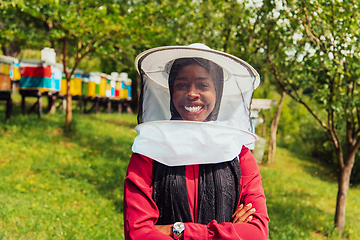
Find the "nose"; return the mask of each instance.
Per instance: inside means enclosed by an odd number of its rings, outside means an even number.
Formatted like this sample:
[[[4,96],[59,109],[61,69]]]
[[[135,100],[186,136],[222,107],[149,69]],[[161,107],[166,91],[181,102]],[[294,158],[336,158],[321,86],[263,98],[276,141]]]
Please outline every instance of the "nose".
[[[195,100],[199,98],[200,96],[197,88],[195,87],[197,86],[191,85],[187,94],[187,97],[192,100]]]

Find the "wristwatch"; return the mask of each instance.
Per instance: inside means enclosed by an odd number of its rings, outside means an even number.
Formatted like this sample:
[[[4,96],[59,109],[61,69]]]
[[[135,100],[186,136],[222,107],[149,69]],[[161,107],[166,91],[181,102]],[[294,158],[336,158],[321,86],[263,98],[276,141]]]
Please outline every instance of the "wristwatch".
[[[183,237],[183,233],[185,229],[185,226],[183,222],[178,222],[174,223],[172,228],[173,230],[173,238],[176,239],[182,239]]]

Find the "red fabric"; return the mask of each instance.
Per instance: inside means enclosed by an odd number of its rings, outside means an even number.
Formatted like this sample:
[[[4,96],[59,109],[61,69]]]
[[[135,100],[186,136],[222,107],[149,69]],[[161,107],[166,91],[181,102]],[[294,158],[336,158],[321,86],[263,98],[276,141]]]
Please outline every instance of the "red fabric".
[[[185,223],[184,240],[198,240],[205,239],[209,240],[224,239],[239,239],[243,240],[252,239],[260,240],[264,239],[268,239],[268,218],[265,198],[258,166],[251,152],[244,146],[239,156],[241,169],[241,184],[240,203],[246,204],[251,203],[256,212],[253,214],[254,218],[248,223],[238,223],[234,224],[227,222],[218,224],[215,219],[207,225],[196,223],[197,216],[197,198],[199,169],[198,165],[186,166],[186,178],[190,209],[192,214],[195,215],[195,222],[189,223]],[[124,205],[124,215],[125,239],[149,239],[170,240],[173,238],[163,234],[155,228],[159,213],[156,205],[152,198],[152,166],[153,160],[145,156],[134,153],[130,160],[127,173],[125,180]]]
[[[198,189],[199,169],[199,165],[189,165],[185,166],[185,172],[187,188],[187,192],[188,196],[189,204],[191,211],[192,219],[196,222],[197,222],[197,218],[198,194]]]

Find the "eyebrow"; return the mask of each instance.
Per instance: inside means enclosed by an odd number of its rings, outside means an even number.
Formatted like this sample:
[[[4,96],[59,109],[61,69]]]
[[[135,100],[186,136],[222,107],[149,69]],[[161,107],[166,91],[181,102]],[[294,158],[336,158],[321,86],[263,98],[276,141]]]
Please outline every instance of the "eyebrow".
[[[198,77],[194,80],[196,81],[201,80],[210,80],[211,82],[211,78],[207,77]],[[176,80],[174,81],[179,80],[184,80],[188,81],[188,78],[186,77],[179,77],[174,79]]]

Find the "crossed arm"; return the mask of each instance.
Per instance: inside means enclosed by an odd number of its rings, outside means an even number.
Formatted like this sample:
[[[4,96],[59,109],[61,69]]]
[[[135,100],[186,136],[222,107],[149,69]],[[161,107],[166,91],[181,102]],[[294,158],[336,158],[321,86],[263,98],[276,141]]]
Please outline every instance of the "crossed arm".
[[[242,204],[237,208],[235,212],[232,216],[232,223],[246,223],[252,220],[253,217],[252,214],[255,213],[256,209],[254,208],[252,208],[252,204],[250,203],[245,206]],[[155,225],[155,228],[164,234],[171,237],[172,235],[172,228],[173,224],[170,224],[166,225]]]
[[[268,219],[266,207],[265,198],[257,165],[252,155],[248,150],[244,147],[239,157],[242,172],[240,204],[234,214],[232,222],[218,223],[214,220],[207,225],[196,223],[185,223],[185,229],[183,239],[244,239],[268,239]],[[153,160],[138,154],[133,154],[130,161],[127,175],[125,181],[124,208],[124,215],[125,239],[172,239],[171,225],[155,225],[159,214],[157,207],[152,198],[152,162]]]

